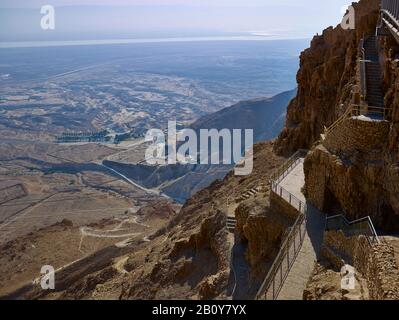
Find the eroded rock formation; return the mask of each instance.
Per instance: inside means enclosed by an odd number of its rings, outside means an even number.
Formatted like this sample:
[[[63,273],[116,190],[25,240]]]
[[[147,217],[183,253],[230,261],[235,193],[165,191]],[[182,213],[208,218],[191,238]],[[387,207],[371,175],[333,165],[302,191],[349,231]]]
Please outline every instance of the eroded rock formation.
[[[287,155],[301,148],[309,148],[319,139],[324,127],[332,124],[345,110],[345,106],[341,105],[350,102],[352,87],[355,83],[357,51],[360,41],[364,34],[374,34],[379,14],[379,0],[363,0],[353,4],[356,14],[356,30],[343,30],[341,26],[327,28],[322,34],[314,37],[309,48],[302,52],[300,59],[300,68],[297,75],[298,93],[288,107],[286,125],[278,139],[274,150],[278,153]]]

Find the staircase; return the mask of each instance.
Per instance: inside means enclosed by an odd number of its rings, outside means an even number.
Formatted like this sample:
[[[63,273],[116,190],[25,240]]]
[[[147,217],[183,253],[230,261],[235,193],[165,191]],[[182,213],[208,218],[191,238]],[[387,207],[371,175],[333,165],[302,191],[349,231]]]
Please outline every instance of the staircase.
[[[384,97],[382,89],[382,77],[381,79],[382,72],[379,60],[376,40],[377,42],[376,36],[371,36],[366,39],[363,44],[365,61],[367,59],[366,68],[366,82],[367,94],[366,99],[369,106],[369,114],[381,114],[381,109],[384,108]]]
[[[247,191],[243,194],[242,194],[238,200],[239,201],[241,202],[242,201],[248,200],[249,198],[254,197],[260,192],[264,189],[263,188],[262,186],[258,186],[260,187],[253,188]]]
[[[227,228],[227,229],[229,232],[234,233],[236,225],[236,218],[231,216],[228,216],[227,219],[227,224],[226,222]]]

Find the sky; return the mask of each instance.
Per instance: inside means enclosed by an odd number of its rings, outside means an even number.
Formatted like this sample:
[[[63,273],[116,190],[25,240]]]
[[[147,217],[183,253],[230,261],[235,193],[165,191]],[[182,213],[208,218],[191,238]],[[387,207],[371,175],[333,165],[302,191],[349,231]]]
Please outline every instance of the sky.
[[[122,38],[198,36],[251,34],[287,38],[309,38],[329,26],[336,26],[342,18],[342,7],[349,5],[347,0],[0,0],[0,41],[63,40]],[[40,27],[40,21],[42,17],[40,10],[41,6],[46,4],[55,6],[56,29],[43,31]]]

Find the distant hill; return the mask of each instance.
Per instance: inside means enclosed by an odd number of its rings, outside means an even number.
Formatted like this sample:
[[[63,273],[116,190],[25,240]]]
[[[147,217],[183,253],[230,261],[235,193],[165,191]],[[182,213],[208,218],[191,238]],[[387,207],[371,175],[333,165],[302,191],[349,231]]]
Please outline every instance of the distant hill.
[[[189,198],[199,191],[211,185],[215,180],[224,178],[228,172],[232,171],[233,165],[185,165],[179,164],[175,165],[153,166],[148,166],[144,164],[134,165],[121,163],[110,161],[104,161],[106,165],[117,170],[136,182],[148,188],[157,188],[175,200],[184,203]],[[284,126],[286,108],[290,101],[296,94],[296,89],[290,91],[284,92],[271,98],[263,98],[240,102],[232,106],[208,115],[201,118],[190,127],[197,131],[201,129],[254,129],[254,142],[270,140],[275,139]]]
[[[230,107],[225,108],[217,112],[204,116],[190,126],[197,131],[201,129],[216,129],[220,130],[225,128],[230,129],[254,129],[254,142],[275,139],[284,126],[287,104],[295,97],[297,90],[295,90],[287,91],[270,98],[262,98],[244,101],[238,103]]]

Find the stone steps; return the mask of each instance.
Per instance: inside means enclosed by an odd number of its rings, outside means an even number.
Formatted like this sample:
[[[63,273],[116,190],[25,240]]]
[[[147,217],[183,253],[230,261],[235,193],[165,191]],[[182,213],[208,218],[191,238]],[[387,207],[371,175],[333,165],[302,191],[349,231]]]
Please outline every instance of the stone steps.
[[[234,233],[236,226],[236,218],[234,217],[228,216],[227,219],[226,224],[228,231]]]
[[[263,188],[262,186],[258,186],[260,187],[253,188],[247,191],[240,196],[238,200],[241,201],[247,200],[252,197],[256,196],[257,194],[263,190]]]
[[[366,74],[367,96],[366,100],[369,106],[382,107],[384,106],[384,97],[382,89],[382,72],[381,67],[378,61],[378,52],[376,42],[376,37],[372,36],[367,39],[364,44],[365,54],[367,59],[373,61],[366,64]]]

